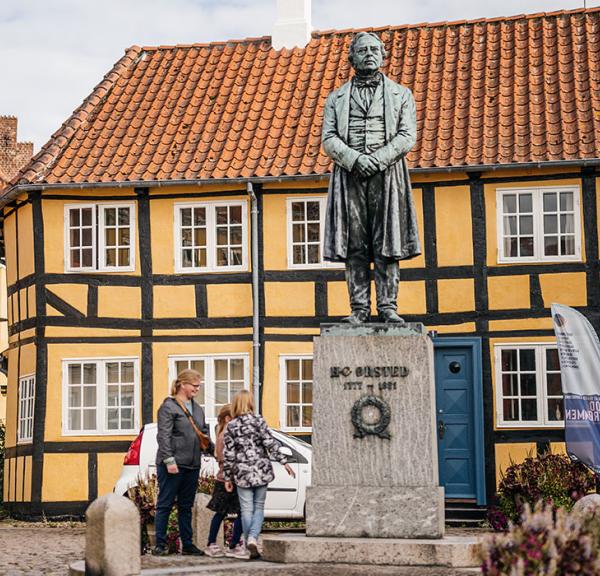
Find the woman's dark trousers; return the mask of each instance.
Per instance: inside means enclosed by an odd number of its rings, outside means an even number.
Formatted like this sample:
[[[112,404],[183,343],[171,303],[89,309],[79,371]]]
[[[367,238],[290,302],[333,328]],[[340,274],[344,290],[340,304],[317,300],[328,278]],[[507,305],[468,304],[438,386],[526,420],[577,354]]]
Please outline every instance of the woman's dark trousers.
[[[192,509],[198,486],[199,469],[179,468],[178,474],[170,474],[164,464],[160,464],[157,468],[159,491],[155,517],[156,546],[166,546],[166,536],[169,516],[175,500],[177,500],[178,517],[180,537],[183,547],[192,545]]]

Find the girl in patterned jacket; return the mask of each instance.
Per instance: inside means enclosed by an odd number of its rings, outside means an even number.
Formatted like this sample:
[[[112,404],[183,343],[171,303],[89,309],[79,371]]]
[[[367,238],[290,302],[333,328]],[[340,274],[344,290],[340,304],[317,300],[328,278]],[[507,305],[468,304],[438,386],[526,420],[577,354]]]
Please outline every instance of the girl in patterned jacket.
[[[254,404],[248,390],[242,390],[236,394],[232,402],[232,419],[227,426],[224,436],[223,469],[226,490],[231,492],[235,483],[240,503],[244,540],[251,558],[259,557],[257,544],[264,518],[264,507],[268,484],[275,479],[271,460],[279,461],[290,476],[295,477],[295,473],[286,460],[285,456],[279,452],[280,445],[273,437],[264,419],[259,415],[254,414]]]

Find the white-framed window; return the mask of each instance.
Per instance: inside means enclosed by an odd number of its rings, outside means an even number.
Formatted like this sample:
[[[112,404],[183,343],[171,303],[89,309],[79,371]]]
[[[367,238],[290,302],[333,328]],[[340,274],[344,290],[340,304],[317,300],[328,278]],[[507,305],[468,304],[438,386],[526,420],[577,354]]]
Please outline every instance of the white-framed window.
[[[323,259],[324,227],[327,197],[323,196],[299,197],[293,197],[287,198],[287,250],[288,268],[309,268],[342,267],[344,264],[328,262]]]
[[[169,356],[168,368],[169,372],[169,384],[168,393],[170,393],[171,384],[176,378],[177,374],[186,369],[194,369],[202,375],[203,383],[194,399],[204,410],[207,423],[215,424],[220,408],[225,404],[230,403],[234,395],[242,389],[249,389],[249,381],[248,354],[216,354],[214,355],[179,355]]]
[[[35,375],[30,375],[19,378],[18,399],[18,413],[17,442],[20,444],[31,443],[33,436],[34,409],[35,387]]]
[[[247,201],[215,202],[175,203],[175,226],[175,268],[177,272],[238,271],[245,271],[248,265],[247,218]]]
[[[580,191],[578,186],[552,187],[497,189],[497,200],[498,260],[501,263],[515,262],[581,261]]]
[[[557,346],[549,343],[535,344],[527,344],[499,344],[495,346],[496,389],[497,423],[499,427],[528,427],[533,426],[564,427],[564,411],[560,369]]]
[[[313,377],[313,357],[309,355],[281,355],[280,360],[280,379],[281,383],[280,390],[281,405],[280,422],[283,430],[294,432],[312,432],[312,399]]]
[[[135,205],[131,203],[106,204],[102,203],[93,203],[89,204],[65,204],[65,268],[67,272],[98,271],[133,271],[135,267]]]
[[[139,358],[118,358],[65,359],[62,363],[63,381],[63,435],[120,435],[137,433],[139,426]]]

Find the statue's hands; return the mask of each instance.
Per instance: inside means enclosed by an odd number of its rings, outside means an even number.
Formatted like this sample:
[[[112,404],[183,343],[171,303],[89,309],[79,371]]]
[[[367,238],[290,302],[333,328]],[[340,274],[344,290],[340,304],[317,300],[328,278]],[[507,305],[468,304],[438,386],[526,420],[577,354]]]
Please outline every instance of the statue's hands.
[[[362,177],[365,178],[370,177],[380,171],[379,163],[375,159],[368,155],[362,154],[357,159],[354,166],[354,170]]]

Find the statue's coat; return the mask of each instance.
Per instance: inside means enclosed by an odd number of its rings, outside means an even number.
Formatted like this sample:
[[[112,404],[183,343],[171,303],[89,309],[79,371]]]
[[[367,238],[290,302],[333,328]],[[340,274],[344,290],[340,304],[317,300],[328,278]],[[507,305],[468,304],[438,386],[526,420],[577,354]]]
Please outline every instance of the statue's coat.
[[[383,256],[397,260],[411,259],[421,253],[415,212],[408,169],[405,156],[416,143],[416,115],[414,99],[409,89],[394,82],[384,75],[384,111],[386,131],[386,144],[371,154],[384,169],[384,211]],[[351,88],[351,80],[328,96],[325,107],[322,137],[323,150],[334,160],[334,168],[329,185],[324,244],[324,259],[331,261],[345,261],[347,257],[348,239],[348,191],[349,179],[358,177],[350,173],[360,152],[347,146]]]

